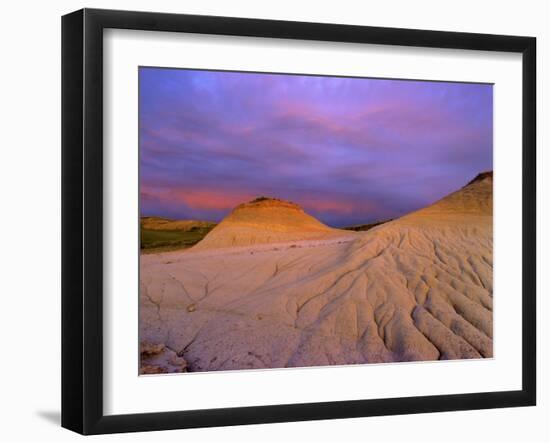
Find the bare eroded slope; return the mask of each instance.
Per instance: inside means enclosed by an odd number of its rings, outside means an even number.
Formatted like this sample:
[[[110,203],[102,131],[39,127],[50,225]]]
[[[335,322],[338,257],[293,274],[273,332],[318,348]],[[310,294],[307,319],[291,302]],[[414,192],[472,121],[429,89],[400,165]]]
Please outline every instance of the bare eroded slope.
[[[198,244],[193,249],[198,250],[216,249],[229,247],[292,241],[297,240],[327,238],[342,235],[342,231],[328,227],[313,217],[309,215],[297,204],[282,200],[267,198],[261,198],[238,206]]]
[[[140,324],[141,340],[164,344],[186,360],[188,371],[221,370],[403,361],[492,357],[492,174],[479,177],[463,188],[429,207],[365,232],[318,238],[282,243],[199,249],[182,252],[141,256]]]

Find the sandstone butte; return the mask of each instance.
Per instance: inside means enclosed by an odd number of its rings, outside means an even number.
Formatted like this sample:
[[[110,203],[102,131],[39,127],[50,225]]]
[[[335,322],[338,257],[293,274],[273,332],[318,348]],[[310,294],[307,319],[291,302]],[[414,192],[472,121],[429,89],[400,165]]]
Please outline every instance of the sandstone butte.
[[[144,372],[202,371],[232,370],[455,359],[490,358],[493,354],[492,172],[481,173],[467,185],[430,206],[364,232],[351,232],[329,228],[292,203],[271,199],[241,204],[197,245],[189,250],[141,256],[140,303],[140,338],[144,343],[161,345],[163,352],[175,365],[148,365]]]
[[[290,241],[297,241],[309,239],[329,238],[342,235],[342,230],[330,228],[308,214],[297,204],[282,200],[267,198],[261,198],[238,206],[225,218],[200,242],[194,247],[195,251],[200,250],[239,246],[243,246]]]

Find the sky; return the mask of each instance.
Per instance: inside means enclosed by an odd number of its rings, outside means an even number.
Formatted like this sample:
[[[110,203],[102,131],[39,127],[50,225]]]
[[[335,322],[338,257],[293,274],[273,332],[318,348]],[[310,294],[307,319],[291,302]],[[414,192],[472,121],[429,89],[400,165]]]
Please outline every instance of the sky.
[[[237,205],[260,196],[274,197],[299,203],[305,211],[331,226],[340,227],[397,217],[426,206],[463,186],[480,172],[493,169],[493,85],[439,82],[174,69],[140,67],[139,79],[140,214],[182,219],[220,221]]]

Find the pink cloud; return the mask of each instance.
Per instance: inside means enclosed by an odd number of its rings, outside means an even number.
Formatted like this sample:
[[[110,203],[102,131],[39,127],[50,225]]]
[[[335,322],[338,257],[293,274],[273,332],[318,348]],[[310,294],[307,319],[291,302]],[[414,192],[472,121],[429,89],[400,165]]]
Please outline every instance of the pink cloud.
[[[206,189],[194,190],[180,187],[168,189],[156,189],[142,186],[141,194],[142,198],[156,199],[158,201],[173,204],[183,204],[188,207],[193,209],[208,210],[230,210],[242,202],[248,201],[254,198],[253,194],[246,192],[218,189],[214,190]]]

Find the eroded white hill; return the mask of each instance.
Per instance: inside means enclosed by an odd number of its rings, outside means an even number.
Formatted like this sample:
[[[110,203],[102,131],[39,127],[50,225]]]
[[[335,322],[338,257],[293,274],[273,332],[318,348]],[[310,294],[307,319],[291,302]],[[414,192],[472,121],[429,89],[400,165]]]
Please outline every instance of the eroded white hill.
[[[186,360],[188,371],[222,370],[421,360],[492,357],[492,173],[476,179],[463,188],[427,208],[365,232],[350,235],[336,230],[337,235],[301,240],[217,249],[207,248],[174,253],[142,256],[141,270],[140,321],[141,340],[164,344]]]

